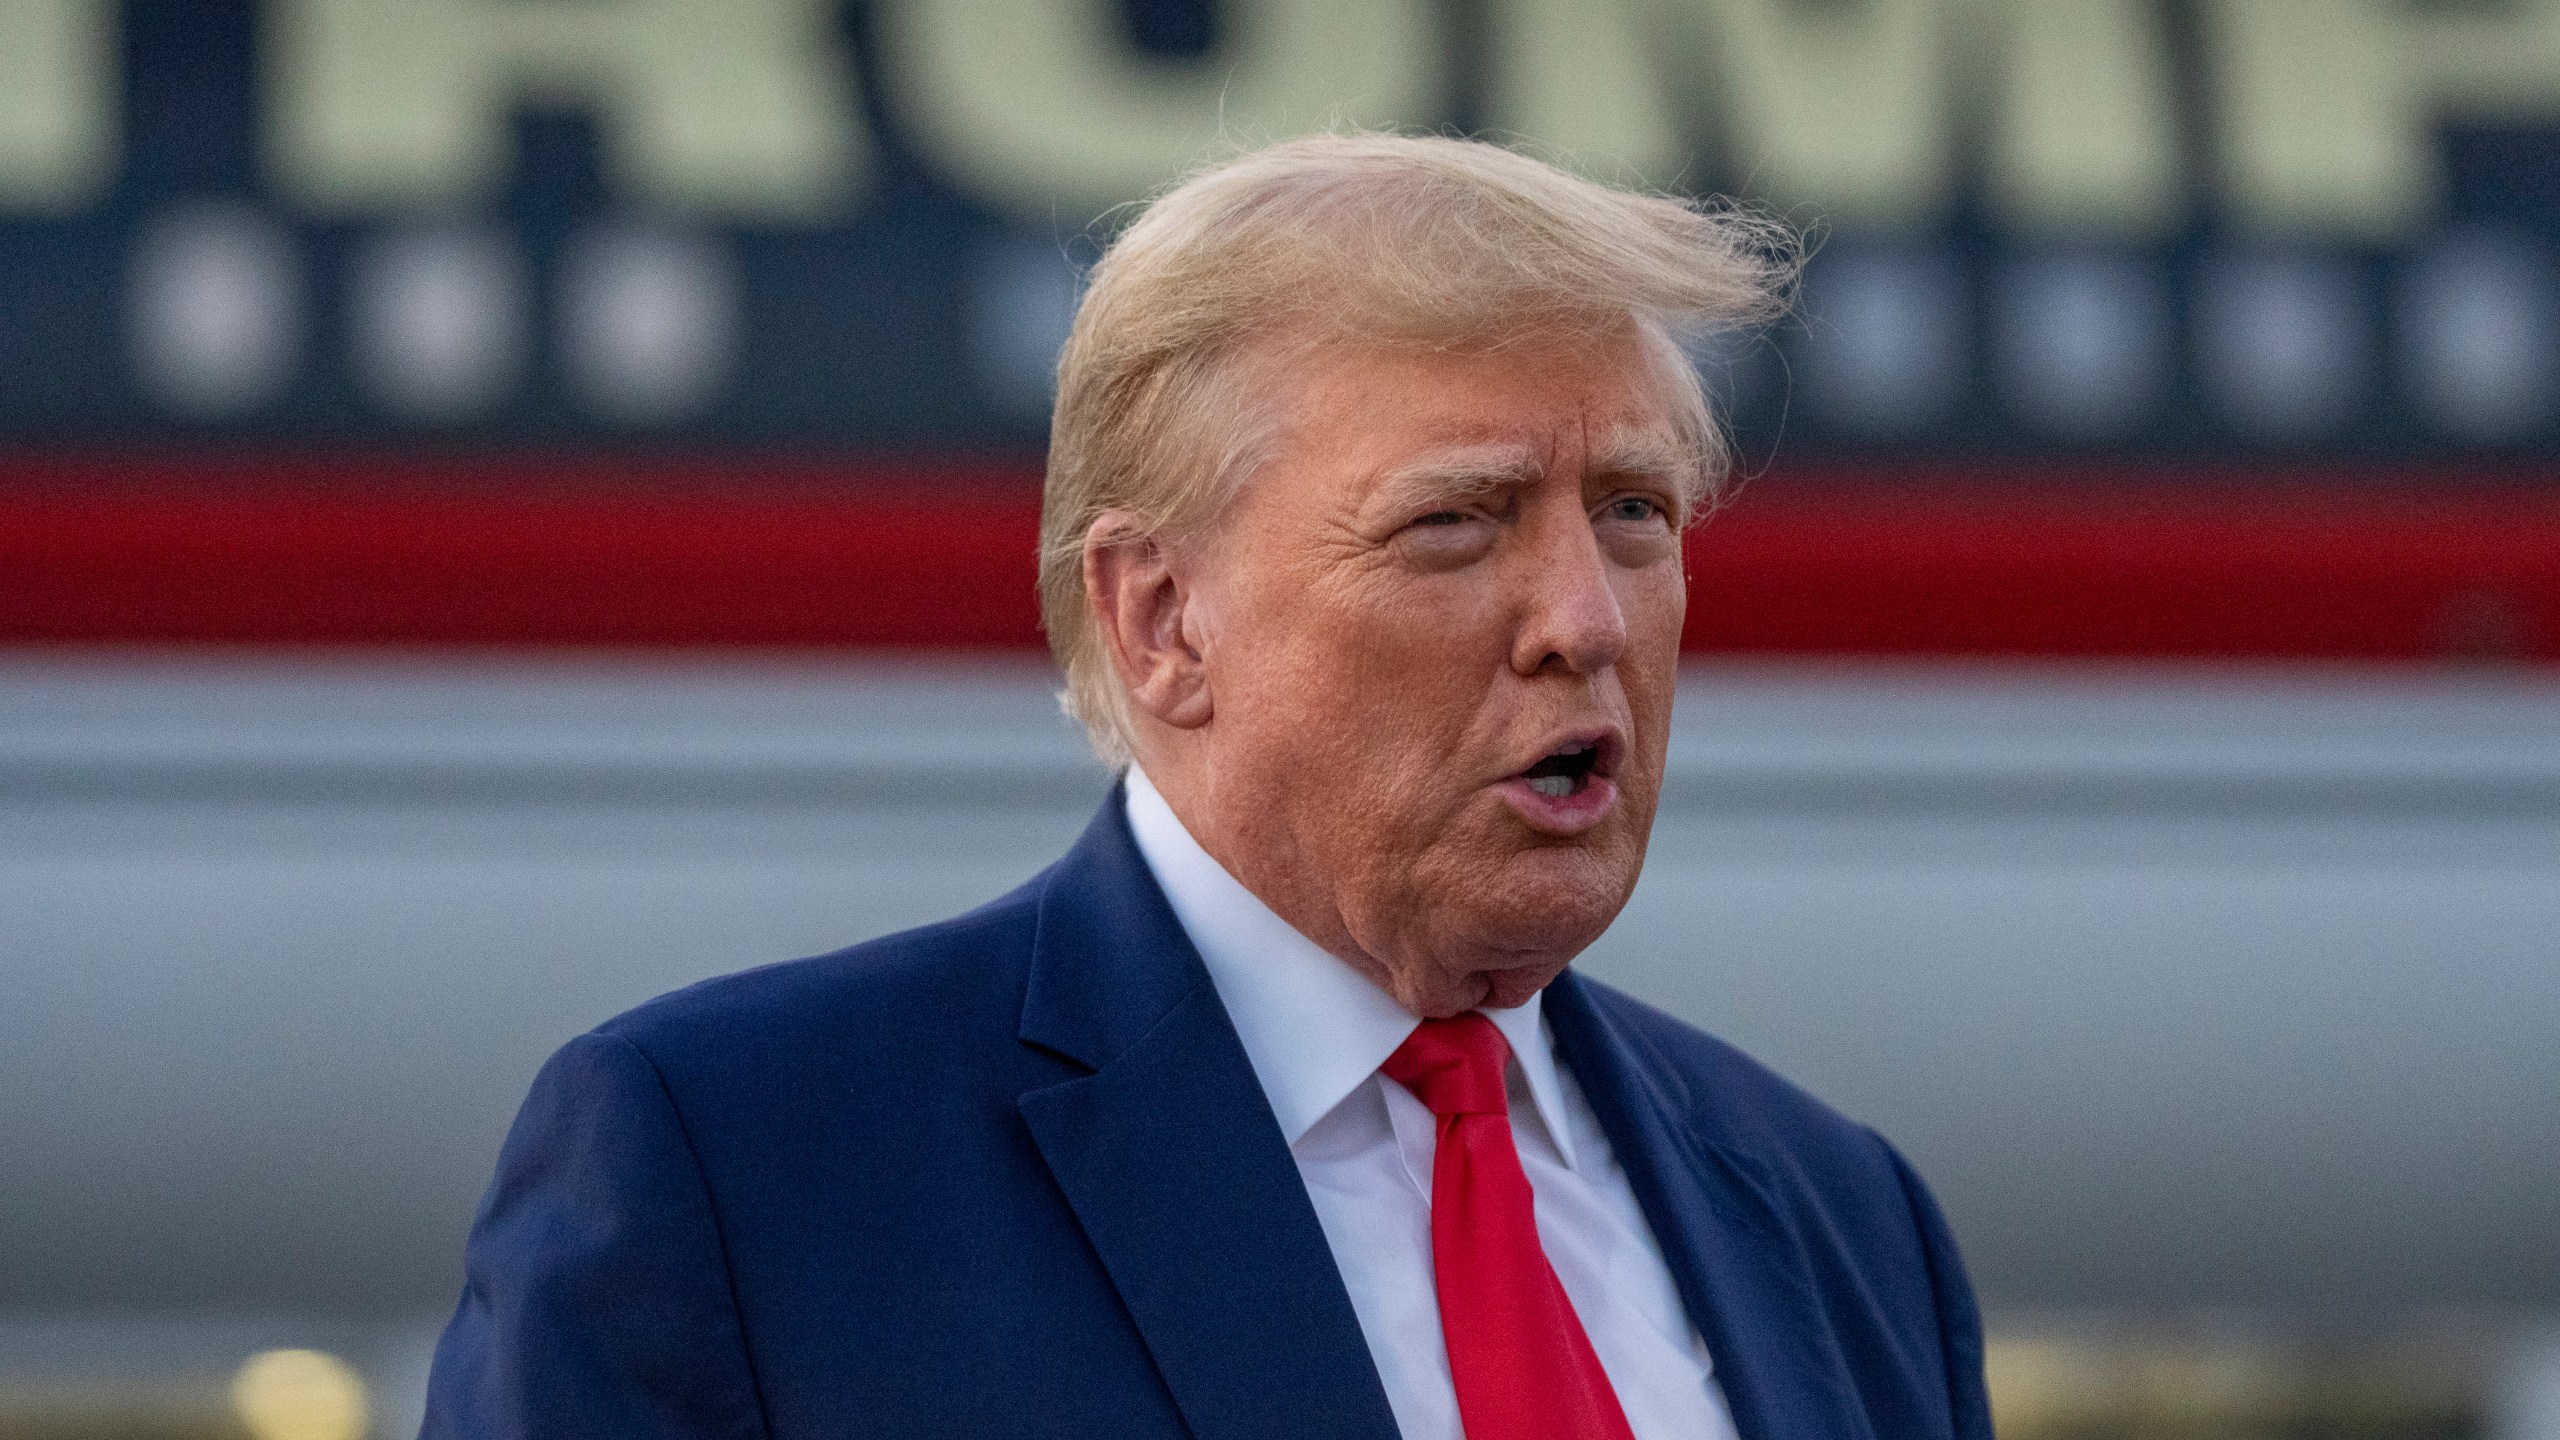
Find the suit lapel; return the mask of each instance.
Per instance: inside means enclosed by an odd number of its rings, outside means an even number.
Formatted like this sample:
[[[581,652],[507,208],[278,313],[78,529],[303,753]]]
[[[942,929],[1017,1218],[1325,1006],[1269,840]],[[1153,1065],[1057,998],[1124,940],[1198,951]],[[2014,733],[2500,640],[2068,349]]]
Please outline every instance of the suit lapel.
[[[1338,1270],[1277,1123],[1205,970],[1139,856],[1116,789],[1083,839],[1050,875],[1042,899],[1021,1038],[1091,1068],[1093,1073],[1020,1096],[1019,1106],[1035,1142],[1144,1338],[1186,1422],[1200,1440],[1280,1440],[1312,1434],[1394,1440],[1396,1427]]]
[[[1674,1070],[1600,1008],[1589,985],[1569,970],[1546,990],[1546,1012],[1569,1063],[1630,1182],[1701,1335],[1744,1440],[1872,1440],[1871,1427],[1814,1290],[1801,1243],[1769,1196],[1765,1172],[1742,1150],[1719,1137]]]

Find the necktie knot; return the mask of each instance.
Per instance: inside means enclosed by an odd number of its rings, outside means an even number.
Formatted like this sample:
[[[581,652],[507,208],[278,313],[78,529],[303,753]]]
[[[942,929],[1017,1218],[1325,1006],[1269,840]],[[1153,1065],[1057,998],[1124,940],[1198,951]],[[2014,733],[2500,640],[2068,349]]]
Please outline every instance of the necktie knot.
[[[1507,1113],[1504,1070],[1510,1049],[1498,1028],[1479,1011],[1422,1022],[1382,1066],[1383,1073],[1406,1087],[1436,1115]]]

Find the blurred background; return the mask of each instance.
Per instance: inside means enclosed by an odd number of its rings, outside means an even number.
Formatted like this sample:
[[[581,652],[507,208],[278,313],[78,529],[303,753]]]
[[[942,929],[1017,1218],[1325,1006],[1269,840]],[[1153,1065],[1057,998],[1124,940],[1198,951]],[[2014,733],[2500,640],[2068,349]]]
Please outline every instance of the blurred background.
[[[1689,659],[1662,822],[1637,900],[1585,967],[1749,1048],[1901,1143],[1941,1193],[1989,1307],[2001,1428],[2010,1437],[2560,1437],[2560,0],[141,0],[0,0],[0,1438],[407,1435],[474,1201],[523,1087],[557,1043],[664,988],[944,916],[1011,887],[1067,844],[1109,782],[1056,713],[1030,586],[1050,366],[1113,210],[1224,148],[1345,121],[1510,136],[1603,177],[1752,198],[1818,233],[1801,312],[1777,331],[1698,348],[1746,458],[1740,498],[1693,538]]]

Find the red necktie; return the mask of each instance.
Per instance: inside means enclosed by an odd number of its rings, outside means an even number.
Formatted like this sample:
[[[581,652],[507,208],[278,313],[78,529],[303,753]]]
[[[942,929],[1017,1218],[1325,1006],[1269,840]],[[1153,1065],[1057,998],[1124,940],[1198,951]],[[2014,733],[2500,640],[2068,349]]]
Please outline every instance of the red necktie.
[[[1517,1156],[1507,1110],[1503,1073],[1509,1049],[1500,1031],[1480,1012],[1423,1022],[1381,1068],[1438,1116],[1430,1224],[1439,1309],[1466,1440],[1633,1440],[1612,1387],[1537,1237],[1532,1190]]]

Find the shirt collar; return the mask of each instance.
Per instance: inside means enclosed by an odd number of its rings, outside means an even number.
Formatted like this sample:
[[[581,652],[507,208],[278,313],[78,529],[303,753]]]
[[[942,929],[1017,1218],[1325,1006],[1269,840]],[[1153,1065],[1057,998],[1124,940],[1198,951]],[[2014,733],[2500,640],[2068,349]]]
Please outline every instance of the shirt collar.
[[[1381,1066],[1419,1023],[1376,984],[1290,926],[1202,849],[1143,772],[1132,765],[1126,777],[1126,809],[1137,846],[1206,967],[1288,1143],[1292,1145]],[[1518,1062],[1540,1117],[1568,1168],[1576,1164],[1553,1049],[1542,1013],[1542,994],[1516,1008],[1482,1011],[1502,1032]]]

